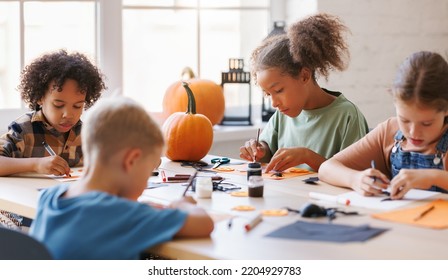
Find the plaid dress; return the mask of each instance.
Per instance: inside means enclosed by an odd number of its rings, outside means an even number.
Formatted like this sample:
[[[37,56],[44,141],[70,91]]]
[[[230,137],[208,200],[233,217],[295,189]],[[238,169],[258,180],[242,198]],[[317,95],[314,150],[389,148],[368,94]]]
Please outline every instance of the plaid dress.
[[[50,156],[41,143],[44,141],[51,146],[55,153],[67,161],[70,167],[82,165],[82,160],[81,137],[80,135],[82,123],[80,119],[70,131],[67,138],[65,133],[60,133],[49,124],[45,119],[41,110],[38,111],[26,113],[10,124],[8,128],[8,132],[0,137],[0,155],[7,157],[20,158],[41,157]]]

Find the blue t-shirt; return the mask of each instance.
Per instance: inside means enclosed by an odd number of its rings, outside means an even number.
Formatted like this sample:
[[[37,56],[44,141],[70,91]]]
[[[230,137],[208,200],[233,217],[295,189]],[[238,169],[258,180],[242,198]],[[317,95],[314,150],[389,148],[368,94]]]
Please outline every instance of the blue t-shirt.
[[[171,240],[176,233],[180,230],[187,218],[187,213],[174,209],[165,209],[161,210],[153,208],[148,205],[111,195],[107,193],[96,191],[83,194],[77,197],[69,198],[60,197],[69,189],[67,183],[42,191],[39,200],[37,214],[30,230],[30,234],[45,244],[55,259],[137,259],[142,251],[156,245]]]

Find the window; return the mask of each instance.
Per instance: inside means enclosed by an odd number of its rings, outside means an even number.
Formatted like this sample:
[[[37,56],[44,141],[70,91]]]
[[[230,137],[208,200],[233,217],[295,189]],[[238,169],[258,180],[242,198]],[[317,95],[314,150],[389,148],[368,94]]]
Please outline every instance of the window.
[[[20,47],[19,8],[19,4],[17,0],[16,2],[0,2],[0,109],[7,108],[20,108],[20,98],[14,89],[18,83],[19,73],[21,68],[20,65]]]
[[[221,0],[160,1],[154,0],[123,0],[123,93],[137,100],[149,110],[158,112],[162,110],[162,102],[165,91],[170,85],[181,78],[181,72],[184,67],[190,66],[198,77],[221,83],[221,72],[228,71],[228,58],[244,58],[247,66],[250,53],[267,34],[269,27],[269,1]],[[260,104],[262,98],[258,98]]]
[[[43,53],[63,48],[69,51],[78,51],[84,53],[95,62],[106,76],[106,83],[112,93],[118,89],[124,94],[137,100],[151,111],[160,112],[165,91],[170,84],[180,79],[182,69],[189,65],[199,77],[221,83],[221,72],[228,71],[228,58],[243,58],[247,66],[250,53],[269,32],[269,0],[87,0],[69,1],[43,0],[39,1],[23,0],[0,1],[0,109],[23,107],[16,89],[19,82],[21,68]],[[261,98],[257,98],[257,102],[261,103]]]

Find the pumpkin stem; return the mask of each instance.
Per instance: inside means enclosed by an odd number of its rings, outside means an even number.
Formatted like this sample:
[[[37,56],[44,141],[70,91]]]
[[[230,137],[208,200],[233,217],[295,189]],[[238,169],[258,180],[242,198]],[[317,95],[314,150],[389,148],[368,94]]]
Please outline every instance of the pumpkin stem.
[[[182,70],[181,75],[182,79],[191,79],[195,78],[195,75],[193,70],[191,69],[193,68],[186,66],[188,67],[186,67]]]
[[[189,114],[188,113],[192,114],[196,114],[196,104],[193,92],[192,91],[189,87],[187,82],[183,81],[182,84],[183,86],[186,90],[188,97],[188,105],[187,112],[185,113]]]

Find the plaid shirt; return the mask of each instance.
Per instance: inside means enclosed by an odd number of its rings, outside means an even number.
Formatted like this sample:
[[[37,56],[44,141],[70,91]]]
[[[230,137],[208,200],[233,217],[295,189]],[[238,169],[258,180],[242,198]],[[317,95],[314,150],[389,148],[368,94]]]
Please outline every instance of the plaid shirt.
[[[8,128],[8,132],[0,137],[0,155],[7,157],[20,158],[41,157],[50,156],[42,144],[43,140],[50,145],[56,154],[65,159],[71,167],[79,165],[82,165],[82,160],[81,137],[80,135],[82,123],[80,119],[69,132],[67,139],[64,133],[60,133],[49,124],[46,121],[41,110],[38,111],[26,113],[10,124]]]

